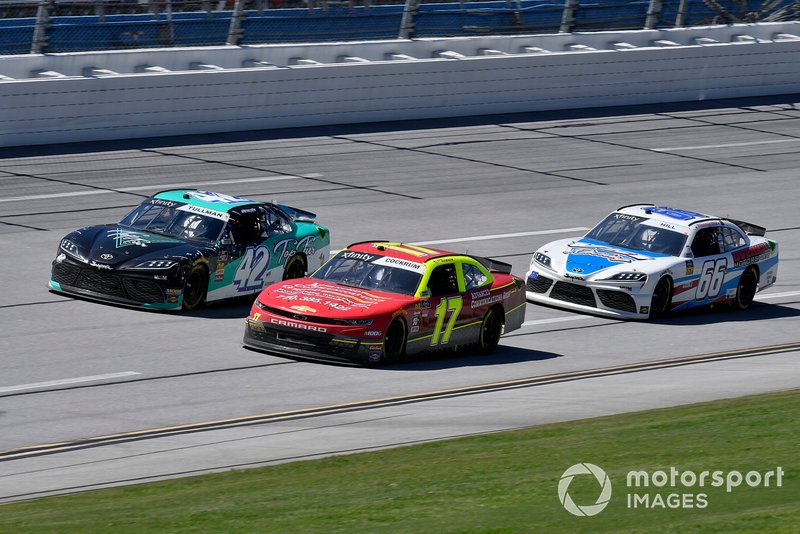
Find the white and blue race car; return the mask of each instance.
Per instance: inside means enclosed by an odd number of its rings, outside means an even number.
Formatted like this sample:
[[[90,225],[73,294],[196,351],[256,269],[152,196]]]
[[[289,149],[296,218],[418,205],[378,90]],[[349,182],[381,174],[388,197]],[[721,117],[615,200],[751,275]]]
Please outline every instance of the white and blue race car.
[[[756,292],[772,286],[777,279],[778,243],[764,237],[766,229],[745,222],[651,204],[636,204],[622,207],[608,216],[582,238],[553,241],[534,252],[526,278],[526,296],[529,301],[601,315],[629,319],[654,319],[675,311],[725,302],[740,310],[748,309]]]

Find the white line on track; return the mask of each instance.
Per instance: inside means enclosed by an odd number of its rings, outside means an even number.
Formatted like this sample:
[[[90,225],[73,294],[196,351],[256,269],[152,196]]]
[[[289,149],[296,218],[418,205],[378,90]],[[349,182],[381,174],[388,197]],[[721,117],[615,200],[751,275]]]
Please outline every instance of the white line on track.
[[[590,229],[585,227],[575,227],[573,228],[567,228],[546,230],[522,232],[513,233],[476,236],[421,242],[410,242],[405,244],[421,246],[439,244],[462,242],[485,240],[512,238],[539,235],[579,232],[584,232]],[[331,255],[337,254],[340,250],[330,250]]]
[[[590,229],[585,227],[568,228],[545,230],[500,234],[486,235],[457,238],[429,241],[408,243],[421,246],[430,245],[483,240],[500,239],[531,236],[575,232],[583,232]]]
[[[533,326],[572,321],[595,319],[608,319],[603,317],[588,315],[577,315],[573,316],[558,317],[526,321],[522,323],[522,327]],[[775,293],[771,294],[757,295],[754,300],[764,300],[788,297],[796,296],[800,295],[800,291],[789,291],[787,292]]]
[[[787,143],[795,143],[800,142],[800,138],[795,138],[793,139],[784,139],[764,141],[759,141],[735,143],[723,144],[678,147],[662,148],[654,148],[651,150],[658,152],[687,151],[696,150],[737,147]]]
[[[776,293],[758,294],[755,296],[755,300],[763,300],[779,298],[796,296],[800,295],[800,291],[790,291],[786,292]]]
[[[593,319],[601,319],[601,317],[591,316],[575,315],[577,316],[557,317],[545,319],[533,320],[523,322],[521,326],[532,326],[563,322],[564,322]]]
[[[113,373],[98,375],[88,376],[65,379],[42,382],[0,387],[0,393],[6,393],[34,389],[74,384],[78,383],[91,382],[139,375],[142,373],[131,371]]]
[[[24,196],[5,198],[0,198],[0,202],[22,201],[94,195],[143,191],[156,191],[175,188],[215,185],[279,181],[304,178],[313,178],[321,176],[320,174],[307,174],[305,175],[278,175],[265,177],[210,181],[205,182],[160,184],[121,188],[112,190],[102,189],[94,189],[74,192],[56,193]]]

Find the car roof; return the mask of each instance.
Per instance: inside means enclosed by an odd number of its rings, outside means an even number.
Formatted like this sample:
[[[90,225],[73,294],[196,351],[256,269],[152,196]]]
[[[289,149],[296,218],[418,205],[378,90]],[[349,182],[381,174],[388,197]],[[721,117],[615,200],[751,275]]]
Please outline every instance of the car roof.
[[[444,257],[456,256],[461,257],[462,255],[446,251],[406,243],[385,241],[367,241],[352,244],[348,248],[348,250],[391,257],[422,264],[430,260]]]
[[[264,202],[252,200],[240,197],[219,193],[194,189],[173,189],[156,193],[153,197],[159,199],[173,201],[196,206],[220,212],[227,213],[234,209],[247,205],[262,204],[266,204]]]
[[[644,217],[653,220],[687,228],[701,221],[720,220],[720,217],[713,216],[692,211],[662,205],[658,206],[654,204],[636,204],[622,207],[615,211],[622,213],[639,217]]]

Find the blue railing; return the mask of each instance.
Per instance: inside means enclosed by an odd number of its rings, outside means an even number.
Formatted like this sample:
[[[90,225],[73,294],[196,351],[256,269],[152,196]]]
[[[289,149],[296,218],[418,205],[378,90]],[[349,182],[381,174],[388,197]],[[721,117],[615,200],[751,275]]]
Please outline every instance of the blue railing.
[[[227,43],[233,11],[146,14],[115,14],[102,16],[52,16],[46,28],[44,44],[39,43],[39,49],[48,52],[61,52],[156,47],[218,45]],[[398,37],[404,5],[380,5],[305,9],[298,8],[255,10],[245,12],[238,44],[382,39]],[[422,4],[414,18],[414,37],[485,35],[558,32],[561,26],[565,3],[540,0]],[[639,29],[644,27],[650,1],[600,0],[578,5],[572,31]],[[0,19],[0,54],[31,53],[37,19],[32,17]],[[683,22],[685,26],[726,22],[702,0],[688,0]],[[655,27],[673,27],[678,17],[679,0],[665,1]],[[751,0],[749,8],[756,10],[762,4]],[[782,6],[791,6],[795,0],[784,0]],[[735,4],[741,12],[741,3]]]

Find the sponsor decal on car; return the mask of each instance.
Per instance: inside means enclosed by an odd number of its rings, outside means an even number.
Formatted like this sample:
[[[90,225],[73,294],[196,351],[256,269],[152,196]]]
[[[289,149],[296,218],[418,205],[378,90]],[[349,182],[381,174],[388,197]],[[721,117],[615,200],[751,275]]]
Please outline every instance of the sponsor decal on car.
[[[623,220],[632,221],[636,223],[638,223],[645,220],[644,218],[632,215],[620,213],[615,213],[614,216],[617,220]]]
[[[290,306],[290,309],[306,313],[316,313],[317,311],[316,309],[309,306],[303,305],[293,305],[295,306]]]
[[[160,199],[151,199],[150,202],[151,204],[156,205],[168,207],[173,207],[177,205],[178,203],[172,201]]]
[[[274,256],[278,258],[278,264],[282,265],[298,252],[302,252],[307,256],[311,256],[316,252],[315,243],[317,237],[310,235],[300,239],[292,238],[287,238],[280,241],[274,246],[273,251]]]
[[[693,260],[687,260],[686,259],[685,264],[686,275],[692,275],[694,272],[694,267]]]
[[[301,283],[284,285],[273,290],[273,296],[277,299],[292,302],[298,301],[316,304],[341,311],[348,311],[352,309],[367,309],[389,298],[370,294],[359,290],[345,287],[320,284],[316,283]]]
[[[199,214],[218,219],[225,221],[228,221],[230,218],[229,214],[222,212],[199,206],[186,204],[175,208],[181,211],[185,211]]]
[[[383,350],[382,346],[378,345],[371,345],[368,350],[368,359],[372,362],[376,362],[380,361],[382,354]]]
[[[380,257],[380,256],[359,252],[345,252],[341,255],[346,259],[357,259],[368,262],[371,262]]]
[[[645,208],[652,212],[663,215],[667,217],[683,221],[690,220],[696,218],[701,218],[706,217],[704,214],[678,209],[671,208],[666,206],[656,206],[658,207]]]
[[[364,336],[367,337],[381,337],[384,333],[380,330],[368,330],[364,332]]]
[[[378,265],[385,265],[419,273],[424,273],[426,270],[426,266],[422,264],[402,259],[385,256],[374,261],[371,263]]]
[[[190,196],[201,201],[212,203],[234,204],[239,203],[255,203],[256,201],[251,200],[241,197],[208,191],[203,191],[199,190],[186,193]]]
[[[322,333],[327,332],[327,328],[319,326],[313,325],[308,325],[285,320],[276,318],[270,318],[270,322],[277,325],[289,327],[303,330],[320,332]]]
[[[746,249],[733,252],[734,267],[736,267],[753,264],[769,257],[772,251],[770,247],[767,243],[761,243]]]
[[[630,252],[624,252],[598,246],[580,245],[569,244],[567,249],[563,251],[564,254],[587,255],[601,257],[613,262],[623,263],[630,263],[634,261],[653,259],[647,256]]]
[[[473,300],[471,304],[471,308],[475,308],[491,304],[502,301],[508,299],[515,290],[510,290],[502,293],[498,293],[492,296],[480,299]]]

